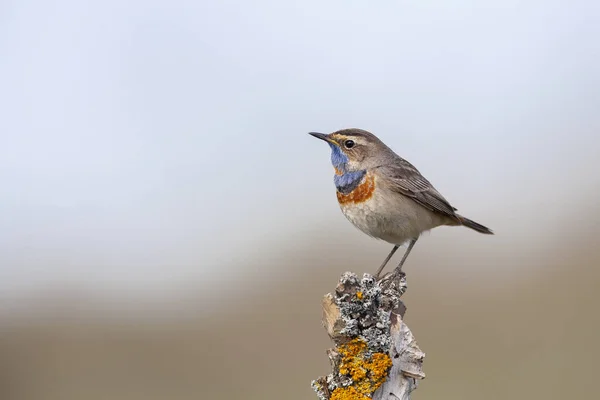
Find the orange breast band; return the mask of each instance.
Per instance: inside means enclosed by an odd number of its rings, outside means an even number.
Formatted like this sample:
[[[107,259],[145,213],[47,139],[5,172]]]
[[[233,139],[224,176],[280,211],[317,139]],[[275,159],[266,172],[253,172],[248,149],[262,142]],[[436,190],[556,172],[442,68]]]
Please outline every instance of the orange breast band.
[[[373,195],[375,188],[375,180],[373,175],[369,174],[364,178],[364,181],[360,184],[351,192],[347,194],[343,194],[339,192],[336,192],[338,201],[341,204],[353,203],[355,204],[364,202],[370,199]]]

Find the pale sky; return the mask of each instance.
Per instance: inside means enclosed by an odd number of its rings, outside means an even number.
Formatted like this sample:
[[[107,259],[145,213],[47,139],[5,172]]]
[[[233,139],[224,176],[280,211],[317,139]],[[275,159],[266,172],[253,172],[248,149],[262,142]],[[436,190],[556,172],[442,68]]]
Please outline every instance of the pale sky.
[[[4,0],[0,5],[0,296],[6,298],[62,282],[84,283],[87,287],[127,292],[150,290],[192,280],[209,281],[244,268],[247,260],[269,250],[272,243],[296,240],[298,233],[326,223],[352,230],[335,203],[328,147],[305,133],[355,127],[371,130],[402,156],[413,162],[455,206],[501,232],[513,224],[526,234],[535,228],[560,229],[552,224],[560,211],[600,193],[599,163],[600,107],[600,7],[596,1],[327,1],[148,1]]]

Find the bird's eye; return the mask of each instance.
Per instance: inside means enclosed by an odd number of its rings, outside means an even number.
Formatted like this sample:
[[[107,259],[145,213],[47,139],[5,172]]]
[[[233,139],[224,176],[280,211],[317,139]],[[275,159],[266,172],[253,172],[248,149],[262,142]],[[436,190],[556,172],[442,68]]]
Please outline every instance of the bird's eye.
[[[344,146],[349,149],[353,147],[354,147],[355,143],[353,140],[347,140],[344,142]]]

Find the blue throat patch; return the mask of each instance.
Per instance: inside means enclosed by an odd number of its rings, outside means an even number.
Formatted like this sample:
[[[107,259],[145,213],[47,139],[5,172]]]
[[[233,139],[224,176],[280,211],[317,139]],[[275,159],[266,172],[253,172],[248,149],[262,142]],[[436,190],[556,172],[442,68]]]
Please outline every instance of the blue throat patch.
[[[337,191],[343,194],[349,194],[359,185],[363,178],[366,174],[366,170],[360,170],[362,171],[347,172],[342,175],[334,175],[334,181]]]
[[[348,171],[347,166],[349,159],[337,145],[329,143],[332,151],[331,156],[331,161],[335,169],[341,172],[341,175],[336,174],[334,177],[334,181],[337,191],[343,194],[349,194],[358,186],[363,178],[366,174],[366,170],[354,171]]]
[[[343,152],[340,147],[332,143],[328,143],[332,151],[331,154],[331,161],[334,167],[343,172],[346,172],[346,165],[349,160],[347,156]]]

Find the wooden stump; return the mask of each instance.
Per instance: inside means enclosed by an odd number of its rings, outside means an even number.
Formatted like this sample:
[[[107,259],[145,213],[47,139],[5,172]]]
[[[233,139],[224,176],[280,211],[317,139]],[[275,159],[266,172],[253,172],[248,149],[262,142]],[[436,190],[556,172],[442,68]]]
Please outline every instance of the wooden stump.
[[[425,355],[419,348],[414,337],[402,319],[406,309],[400,298],[406,290],[406,279],[403,273],[395,271],[387,275],[379,281],[369,274],[364,274],[360,280],[355,273],[348,272],[343,274],[334,292],[326,295],[323,300],[323,325],[336,347],[327,351],[332,367],[332,372],[313,381],[312,386],[321,400],[363,400],[371,398],[376,400],[409,399],[411,393],[417,386],[418,380],[426,377],[422,371],[422,363]]]

